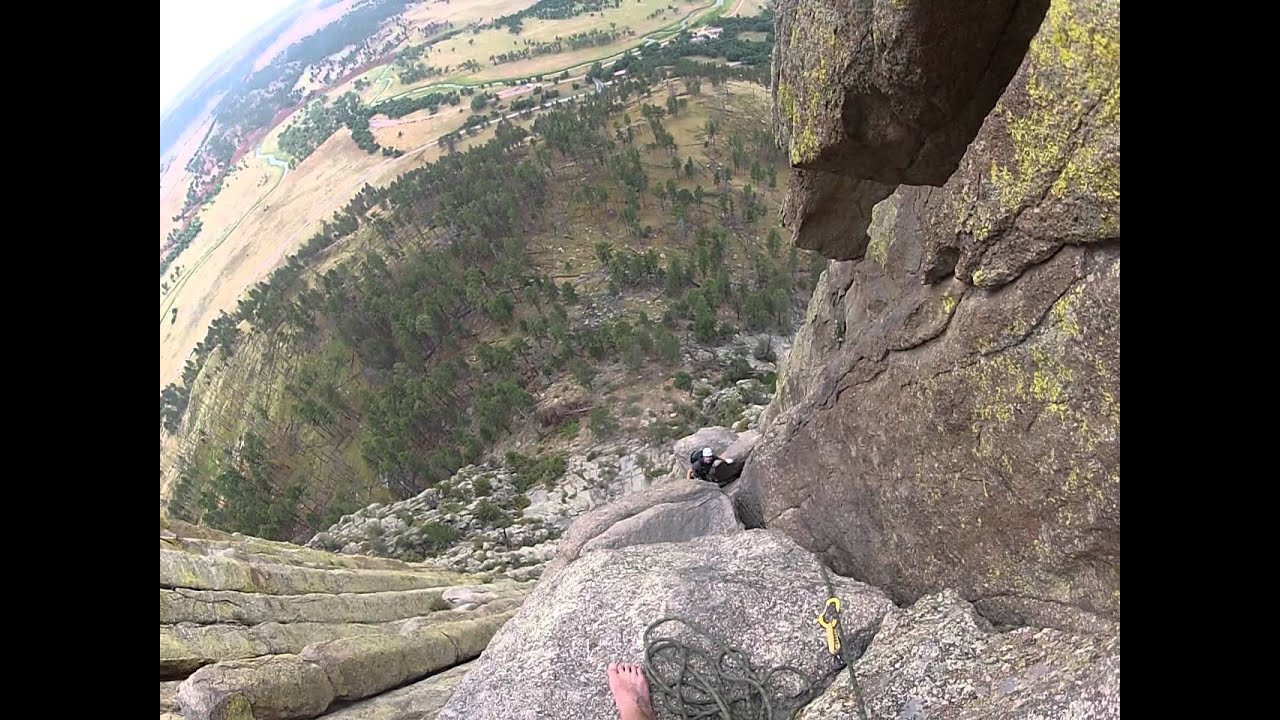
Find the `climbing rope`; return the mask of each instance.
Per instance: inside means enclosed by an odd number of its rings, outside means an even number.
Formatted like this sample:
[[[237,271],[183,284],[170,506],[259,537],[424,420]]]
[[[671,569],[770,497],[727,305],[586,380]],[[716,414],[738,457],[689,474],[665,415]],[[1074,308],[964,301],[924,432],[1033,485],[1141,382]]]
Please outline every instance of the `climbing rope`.
[[[853,668],[843,658],[848,645],[839,618],[839,605],[837,601],[833,620],[839,643],[832,656],[833,667],[814,680],[798,668],[784,664],[764,671],[755,667],[741,649],[718,640],[697,623],[675,616],[663,617],[649,624],[644,633],[644,668],[654,702],[685,720],[785,720],[824,691],[839,672],[848,668],[851,686],[861,720],[868,720],[863,699]],[[706,647],[700,647],[672,637],[655,637],[657,629],[668,623],[682,623],[694,637],[701,638]],[[776,681],[785,675],[797,679],[801,690],[789,692]],[[836,598],[826,567],[818,561],[828,598]]]
[[[667,616],[653,622],[646,628],[644,666],[652,698],[684,720],[783,720],[814,698],[842,668],[838,666],[815,680],[796,667],[784,665],[764,671],[755,668],[742,650],[717,640],[698,624],[676,616]],[[683,623],[694,635],[703,639],[710,650],[670,637],[654,638],[655,630],[666,623]],[[775,682],[782,675],[789,675],[799,680],[802,690],[789,694]],[[661,672],[660,667],[674,668],[673,672]]]

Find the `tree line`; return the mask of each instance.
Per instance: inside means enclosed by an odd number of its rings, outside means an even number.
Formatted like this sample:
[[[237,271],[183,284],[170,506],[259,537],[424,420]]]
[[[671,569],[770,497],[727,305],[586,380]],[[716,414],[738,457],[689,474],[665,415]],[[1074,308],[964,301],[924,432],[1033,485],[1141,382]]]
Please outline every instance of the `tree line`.
[[[600,12],[607,8],[619,8],[622,0],[540,0],[529,7],[516,13],[497,18],[490,23],[494,27],[506,27],[510,33],[519,34],[523,28],[522,21],[526,18],[551,19],[567,19],[582,14]]]

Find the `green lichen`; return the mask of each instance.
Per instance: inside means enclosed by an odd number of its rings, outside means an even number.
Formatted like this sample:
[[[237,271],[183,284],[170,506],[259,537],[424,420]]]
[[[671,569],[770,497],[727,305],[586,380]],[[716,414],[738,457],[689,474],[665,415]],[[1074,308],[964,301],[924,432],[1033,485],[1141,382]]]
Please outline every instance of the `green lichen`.
[[[819,144],[812,126],[806,125],[800,132],[798,139],[793,140],[790,156],[791,164],[796,165],[815,158],[819,149]]]
[[[1057,321],[1058,328],[1069,338],[1078,338],[1081,334],[1081,329],[1076,317],[1076,310],[1083,293],[1083,285],[1077,285],[1056,302],[1052,309]]]
[[[1069,471],[1066,482],[1062,488],[1071,494],[1080,488],[1079,472],[1074,468]]]
[[[791,67],[803,67],[797,74],[793,85],[780,75],[779,82],[779,101],[783,115],[788,119],[790,127],[789,159],[793,165],[799,165],[816,160],[826,138],[819,138],[825,100],[834,90],[829,86],[831,71],[840,49],[834,26],[829,20],[821,18],[815,13],[805,16],[799,15],[804,10],[803,5],[790,29],[790,48],[823,46],[823,50],[813,54],[815,61],[804,66],[797,60]],[[820,38],[819,43],[813,43],[810,38]]]
[[[883,269],[886,265],[888,251],[894,242],[899,198],[898,194],[894,194],[874,206],[872,212],[872,218],[868,229],[869,241],[867,255]]]
[[[1088,402],[1089,388],[1105,384],[1111,378],[1106,372],[1087,372],[1088,377],[1078,382],[1076,369],[1064,362],[1061,335],[1049,333],[1036,340],[1025,352],[1007,351],[983,357],[975,364],[958,369],[956,373],[969,388],[973,401],[970,430],[979,438],[973,454],[985,460],[998,461],[1010,471],[1003,458],[1003,446],[990,438],[1024,431],[1028,413],[1053,420],[1060,429],[1042,431],[1074,437],[1082,451],[1090,453],[1098,447],[1117,442],[1119,427],[1119,402],[1108,389],[1100,389],[1101,408]]]
[[[1105,156],[1099,140],[1119,131],[1119,13],[1105,7],[1083,18],[1075,0],[1052,0],[1045,22],[1029,47],[1025,77],[1029,107],[1024,111],[1012,111],[1001,102],[996,111],[1006,121],[1016,157],[1012,168],[999,168],[992,176],[1005,211],[1013,210],[1039,195],[1049,176],[1057,174],[1050,191],[1056,198],[1071,193],[1094,197],[1111,204],[1119,204],[1119,160]],[[1092,105],[1099,106],[1092,120],[1087,121],[1091,130],[1082,142],[1077,136]]]
[[[797,123],[799,117],[796,115],[795,94],[790,84],[780,81],[778,91],[779,105],[781,109],[782,117],[786,119],[789,125],[789,129]]]
[[[1065,421],[1067,412],[1067,388],[1074,378],[1074,372],[1057,358],[1051,358],[1044,350],[1037,348],[1030,353],[1036,366],[1032,376],[1031,389],[1033,398],[1045,405],[1046,409]]]
[[[1103,403],[1103,411],[1104,415],[1114,418],[1118,423],[1120,412],[1120,405],[1112,393],[1105,389],[1102,391]]]
[[[253,720],[254,716],[251,703],[244,695],[233,695],[225,704],[222,717],[228,720]]]
[[[1007,355],[1000,355],[978,365],[971,371],[969,380],[973,387],[975,399],[975,415],[977,420],[998,422],[1001,426],[1009,423],[1013,417],[1015,405],[1025,394],[1025,374],[1017,364]],[[979,442],[978,455],[986,455],[990,452],[981,446],[986,436]]]
[[[957,300],[953,296],[948,293],[942,299],[943,310],[944,314],[949,316],[954,310],[957,304]]]

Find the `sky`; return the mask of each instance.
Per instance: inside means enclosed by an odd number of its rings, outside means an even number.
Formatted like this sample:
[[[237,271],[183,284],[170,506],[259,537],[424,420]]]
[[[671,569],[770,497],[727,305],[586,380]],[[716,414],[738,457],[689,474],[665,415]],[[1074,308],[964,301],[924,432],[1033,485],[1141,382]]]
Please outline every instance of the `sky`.
[[[162,112],[168,104],[203,68],[253,30],[290,4],[294,0],[160,0],[160,107]]]

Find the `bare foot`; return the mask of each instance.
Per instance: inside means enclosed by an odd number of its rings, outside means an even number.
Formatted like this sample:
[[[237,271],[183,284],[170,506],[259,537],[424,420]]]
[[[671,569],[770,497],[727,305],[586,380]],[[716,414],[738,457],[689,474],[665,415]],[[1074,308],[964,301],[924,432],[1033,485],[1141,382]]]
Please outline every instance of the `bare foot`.
[[[648,684],[642,666],[633,664],[611,663],[607,672],[610,689],[620,714],[621,720],[653,720]]]

